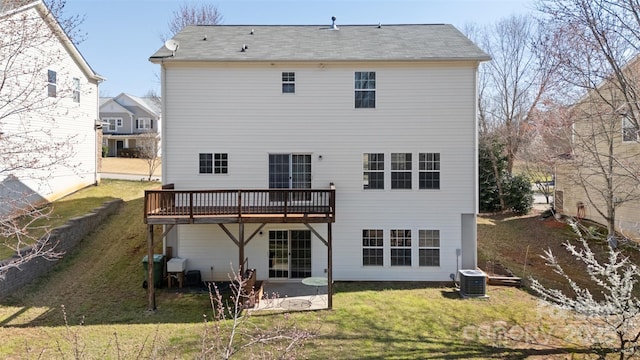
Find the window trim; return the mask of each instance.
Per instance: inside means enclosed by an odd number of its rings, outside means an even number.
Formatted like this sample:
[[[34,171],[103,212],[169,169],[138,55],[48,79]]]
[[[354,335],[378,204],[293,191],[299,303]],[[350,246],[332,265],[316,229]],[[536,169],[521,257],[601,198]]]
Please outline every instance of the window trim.
[[[78,103],[80,103],[80,78],[73,77],[73,90],[72,94],[73,102]]]
[[[390,172],[391,179],[390,180],[390,188],[393,190],[413,190],[413,157],[411,152],[399,153],[391,153],[390,160],[391,161]],[[408,183],[409,187],[397,187],[401,180],[405,185],[408,177]],[[399,155],[404,155],[404,160],[401,162],[393,158]],[[398,175],[400,174],[404,174],[404,179],[400,180],[401,179],[394,179],[394,175]]]
[[[213,158],[213,173],[216,174],[220,175],[224,175],[228,174],[228,162],[229,160],[228,153],[214,153]]]
[[[385,166],[384,162],[385,158],[384,153],[363,153],[363,190],[385,190]],[[381,174],[382,178],[381,187],[371,187],[371,180],[370,176],[367,179],[367,176],[372,174]],[[381,158],[379,159],[372,159],[372,154],[374,158]],[[376,165],[374,170],[372,165]],[[365,177],[367,180],[365,182]]]
[[[55,70],[49,69],[47,71],[47,89],[48,97],[57,97],[57,73]]]
[[[376,109],[376,91],[377,87],[376,82],[376,71],[356,71],[354,74],[354,108],[359,109]],[[372,99],[367,99],[364,93],[372,94]],[[366,74],[366,79],[362,79],[364,74]]]
[[[110,123],[107,127],[107,131],[110,132],[116,132],[119,127],[120,129],[123,125],[123,120],[122,118],[110,117],[105,117],[100,120],[104,123]],[[112,125],[111,121],[114,121]],[[112,127],[113,124],[113,128]]]
[[[384,248],[385,244],[384,239],[384,229],[362,229],[362,267],[384,267],[385,263],[384,254]],[[375,250],[376,254],[372,256],[370,252],[366,257],[364,252]],[[365,261],[366,258],[370,261]]]
[[[637,143],[640,139],[640,130],[637,126],[636,128],[631,121],[628,116],[623,116],[621,126],[622,124],[621,134],[623,143]],[[627,140],[626,134],[631,134],[631,132],[635,132],[635,139],[633,139]]]
[[[204,175],[214,174],[213,173],[213,153],[199,153],[198,159],[199,159],[198,173]],[[205,158],[202,157],[205,156]]]
[[[136,129],[139,130],[151,130],[152,128],[152,119],[149,117],[139,117],[136,121]],[[143,125],[147,125],[148,126],[143,126]]]
[[[282,78],[282,94],[294,94],[296,93],[295,84],[295,72],[282,72],[281,75],[282,75],[281,80]],[[285,91],[285,89],[289,89],[293,91]]]
[[[418,267],[441,267],[441,241],[440,230],[436,229],[418,229]],[[422,259],[424,258],[421,256],[422,250],[437,250],[438,257],[437,258],[437,264],[423,264]],[[437,241],[437,245],[427,245],[427,240],[435,240]],[[427,234],[434,234],[438,236],[428,237]]]
[[[390,266],[395,267],[395,266],[408,267],[412,266],[412,229],[391,229],[390,232]],[[402,252],[402,255],[397,255],[394,260],[394,249],[397,252]],[[398,260],[402,259],[402,263]],[[407,250],[409,255],[407,257]]]
[[[430,153],[426,152],[424,153],[420,152],[422,153],[418,153],[418,190],[440,190],[441,180],[441,153],[437,152]],[[430,179],[431,184],[437,181],[437,185],[433,187],[429,187],[423,186],[422,175],[425,174],[437,174],[437,180]],[[428,159],[429,155],[433,156],[431,160]],[[421,159],[424,157],[424,160]]]

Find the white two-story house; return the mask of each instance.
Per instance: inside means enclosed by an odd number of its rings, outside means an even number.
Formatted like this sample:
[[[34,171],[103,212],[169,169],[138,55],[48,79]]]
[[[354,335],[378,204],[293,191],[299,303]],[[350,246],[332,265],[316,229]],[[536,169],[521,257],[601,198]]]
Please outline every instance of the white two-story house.
[[[476,269],[477,160],[476,89],[478,64],[490,58],[452,25],[380,25],[334,26],[187,26],[149,59],[160,66],[163,103],[162,181],[165,189],[145,193],[145,220],[152,235],[154,225],[163,225],[164,242],[173,256],[186,259],[186,270],[199,270],[203,280],[227,280],[232,268],[255,268],[258,280],[288,280],[316,276],[331,280],[448,281],[460,269]]]
[[[17,215],[34,204],[51,201],[99,181],[100,125],[98,118],[98,85],[104,79],[91,68],[45,4],[39,0],[31,2],[0,2],[0,217]]]
[[[114,157],[140,157],[138,150],[144,141],[149,141],[152,136],[159,144],[161,136],[160,131],[161,112],[160,99],[146,97],[142,98],[121,92],[118,96],[111,98],[104,97],[100,98],[100,116],[103,126],[103,151],[105,156]]]

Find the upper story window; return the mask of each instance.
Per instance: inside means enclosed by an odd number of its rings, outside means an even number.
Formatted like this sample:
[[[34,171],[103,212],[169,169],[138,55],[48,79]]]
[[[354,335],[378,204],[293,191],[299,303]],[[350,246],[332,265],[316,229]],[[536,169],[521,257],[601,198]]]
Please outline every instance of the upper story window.
[[[282,93],[295,93],[295,72],[282,72]]]
[[[419,189],[440,189],[440,153],[419,153]]]
[[[81,102],[80,101],[80,79],[78,78],[73,78],[73,101],[77,103]]]
[[[108,123],[107,131],[113,132],[117,131],[117,128],[122,127],[123,123],[122,122],[122,118],[103,118],[102,121]]]
[[[384,153],[364,153],[363,156],[363,189],[384,189]]]
[[[213,154],[211,153],[200,153],[199,156],[199,173],[202,174],[209,174],[213,173]]]
[[[138,118],[136,121],[136,128],[139,129],[151,129],[153,128],[152,124],[152,120],[149,118]]]
[[[376,98],[375,94],[376,84],[376,72],[355,72],[355,92],[354,96],[355,100],[355,108],[376,108]]]
[[[47,78],[48,84],[48,97],[56,97],[57,95],[57,75],[56,71],[50,70],[48,70]]]
[[[637,125],[633,123],[633,121],[628,117],[626,116],[622,118],[622,132],[623,142],[637,142],[639,139],[639,129]]]
[[[412,189],[412,153],[391,153],[391,189]]]
[[[224,153],[218,153],[214,154],[214,173],[217,174],[227,174],[228,172],[228,154]]]

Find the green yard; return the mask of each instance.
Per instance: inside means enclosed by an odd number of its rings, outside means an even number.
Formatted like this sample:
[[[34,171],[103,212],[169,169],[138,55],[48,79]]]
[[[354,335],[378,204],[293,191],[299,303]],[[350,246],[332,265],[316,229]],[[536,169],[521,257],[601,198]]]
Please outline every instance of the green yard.
[[[60,202],[97,203],[115,196],[125,198],[125,206],[87,238],[74,253],[69,254],[51,274],[0,303],[0,358],[197,358],[201,355],[204,330],[203,313],[211,319],[212,313],[207,294],[192,294],[160,290],[157,297],[158,309],[155,313],[146,312],[146,293],[141,284],[144,277],[140,260],[146,252],[145,226],[142,220],[142,191],[158,184],[136,182],[104,181],[102,185],[86,189]],[[305,342],[297,358],[375,359],[392,358],[400,359],[539,358],[566,358],[568,352],[580,359],[582,351],[574,342],[582,343],[567,314],[556,312],[540,304],[535,297],[522,290],[504,287],[488,287],[488,299],[461,299],[452,287],[428,287],[423,284],[403,283],[337,283],[332,311],[302,312],[288,315],[276,314],[251,316],[250,321],[259,327],[287,324],[316,332],[319,336]],[[253,358],[257,354],[247,351],[239,358]],[[66,323],[63,315],[62,304],[66,310]]]

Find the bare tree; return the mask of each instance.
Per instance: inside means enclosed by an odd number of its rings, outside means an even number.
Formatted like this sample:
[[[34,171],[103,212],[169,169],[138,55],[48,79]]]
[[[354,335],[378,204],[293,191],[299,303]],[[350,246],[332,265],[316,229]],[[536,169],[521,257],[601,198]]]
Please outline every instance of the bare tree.
[[[481,76],[485,78],[480,83],[484,89],[480,93],[480,108],[481,122],[485,130],[491,128],[493,133],[501,138],[507,158],[507,173],[512,176],[513,166],[521,146],[528,140],[531,130],[529,124],[532,113],[537,107],[551,83],[554,67],[544,52],[539,52],[534,45],[539,41],[541,34],[533,18],[522,16],[511,16],[500,20],[491,26],[484,29],[477,39],[481,47],[492,57],[491,61],[481,65]]]
[[[637,159],[638,153],[633,147],[621,146],[624,141],[637,143],[640,112],[640,60],[637,56],[640,45],[640,3],[635,0],[610,1],[606,0],[541,0],[538,7],[544,15],[542,24],[547,35],[541,45],[558,65],[558,74],[562,82],[562,91],[557,94],[558,102],[574,101],[569,116],[572,130],[567,139],[572,145],[572,158],[565,171],[568,181],[582,188],[584,199],[607,224],[609,237],[615,238],[616,211],[621,205],[640,200],[640,194],[636,190],[640,184],[640,163]]]
[[[151,181],[154,173],[161,164],[161,160],[159,156],[159,144],[160,138],[157,133],[152,131],[148,131],[140,135],[136,142],[137,145],[140,150],[140,157],[145,160],[147,165],[148,175],[148,180]]]
[[[297,351],[305,342],[318,336],[320,327],[322,323],[319,318],[314,328],[306,329],[297,325],[294,319],[285,313],[280,316],[273,314],[273,320],[265,327],[258,326],[251,321],[252,313],[248,308],[247,304],[251,304],[256,296],[255,289],[248,284],[248,279],[234,271],[230,274],[231,286],[231,293],[228,297],[223,295],[215,285],[210,285],[209,291],[211,308],[213,312],[212,318],[204,317],[204,329],[201,341],[202,346],[200,357],[204,359],[214,358],[227,359],[240,357],[245,358],[280,359],[295,359]]]
[[[46,180],[53,170],[63,168],[72,173],[78,165],[72,161],[74,145],[79,141],[75,136],[65,135],[58,130],[58,116],[69,116],[68,109],[61,103],[81,94],[63,61],[68,56],[59,43],[60,36],[65,37],[63,25],[70,29],[77,29],[81,18],[73,17],[63,24],[57,23],[52,9],[46,7],[23,9],[24,1],[3,1],[4,12],[0,16],[0,242],[16,252],[17,256],[0,264],[0,278],[11,268],[18,268],[27,261],[37,257],[52,259],[59,256],[48,240],[48,231],[43,224],[49,212],[40,208],[44,199],[38,197],[32,189],[20,182],[23,178],[46,186]],[[64,6],[64,1],[48,1],[59,14]],[[52,67],[58,71],[50,71]]]
[[[600,294],[594,294],[586,287],[581,287],[566,273],[551,250],[547,250],[542,257],[552,269],[566,280],[572,290],[572,294],[566,294],[559,290],[546,288],[535,279],[531,280],[531,288],[545,300],[581,315],[585,321],[583,326],[585,334],[591,334],[590,338],[592,351],[598,354],[604,359],[608,353],[619,353],[619,359],[632,358],[637,356],[638,343],[640,339],[640,301],[636,296],[638,282],[640,278],[640,269],[627,257],[620,252],[610,247],[606,261],[599,259],[591,249],[578,228],[577,224],[573,223],[572,227],[579,236],[579,247],[567,242],[565,246],[568,252],[578,260],[585,265],[585,269],[591,280],[590,285],[600,290]]]
[[[174,36],[186,26],[191,25],[216,25],[221,23],[223,19],[222,15],[218,10],[216,6],[210,3],[206,3],[198,5],[187,3],[182,3],[179,8],[173,12],[173,16],[168,23],[168,34],[161,37],[163,41],[171,38]]]

